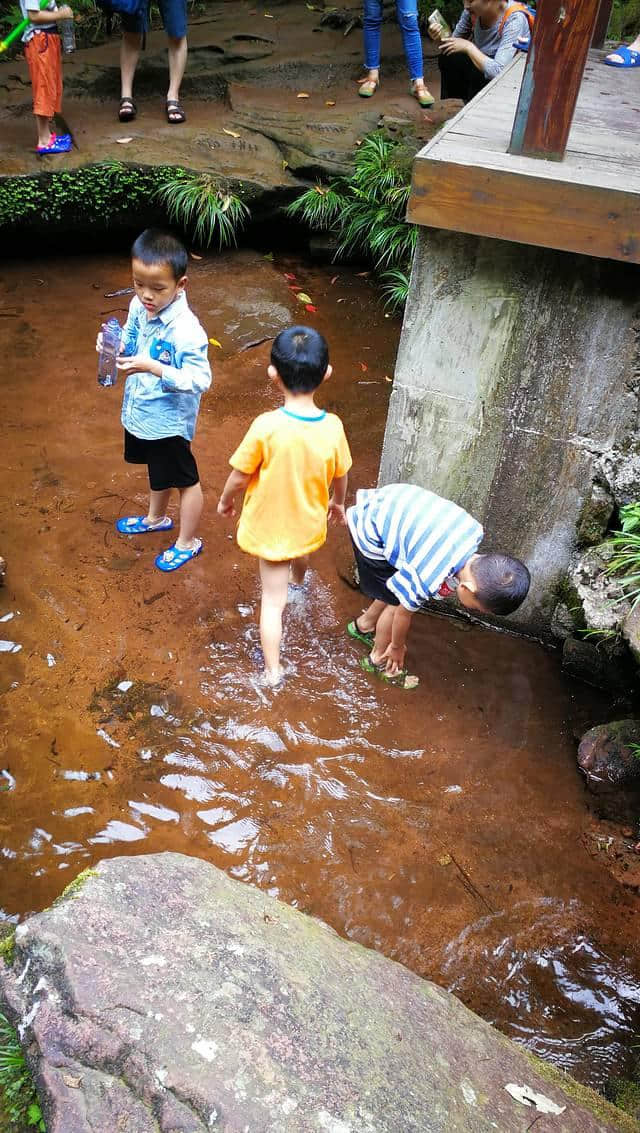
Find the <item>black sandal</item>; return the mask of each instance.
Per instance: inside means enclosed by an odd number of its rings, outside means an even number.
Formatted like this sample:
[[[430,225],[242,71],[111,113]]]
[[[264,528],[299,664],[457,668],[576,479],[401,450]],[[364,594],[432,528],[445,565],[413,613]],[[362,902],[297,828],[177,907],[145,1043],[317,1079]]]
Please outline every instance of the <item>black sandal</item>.
[[[175,99],[168,99],[166,103],[166,111],[169,124],[180,124],[186,122],[186,115],[180,104],[179,100]]]
[[[120,101],[120,105],[118,113],[119,121],[122,123],[127,123],[133,121],[136,117],[137,113],[137,109],[131,97],[123,97]]]

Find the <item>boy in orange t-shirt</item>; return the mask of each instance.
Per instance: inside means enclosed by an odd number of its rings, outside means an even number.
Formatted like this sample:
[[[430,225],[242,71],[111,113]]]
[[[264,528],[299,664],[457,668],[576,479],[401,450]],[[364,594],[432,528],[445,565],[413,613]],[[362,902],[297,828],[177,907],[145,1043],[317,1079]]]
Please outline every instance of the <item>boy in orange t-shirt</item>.
[[[280,332],[273,344],[268,374],[283,396],[283,407],[257,416],[230,460],[232,470],[221,495],[216,511],[223,517],[235,516],[234,498],[240,490],[246,493],[237,532],[238,546],[258,558],[262,590],[260,632],[265,664],[265,683],[273,687],[281,682],[280,651],[283,613],[287,602],[289,574],[294,584],[301,585],[308,565],[308,555],[326,542],[328,517],[346,524],[344,507],[351,456],[340,418],[317,408],[314,398],[315,390],[332,375],[327,344],[322,335],[309,327],[295,326]]]

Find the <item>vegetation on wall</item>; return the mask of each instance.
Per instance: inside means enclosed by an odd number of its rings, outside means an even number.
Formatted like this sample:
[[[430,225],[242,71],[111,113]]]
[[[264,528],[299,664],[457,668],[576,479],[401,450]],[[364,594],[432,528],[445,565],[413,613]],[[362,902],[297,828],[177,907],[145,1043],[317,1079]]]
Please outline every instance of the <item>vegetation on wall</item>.
[[[634,39],[640,32],[640,0],[614,0],[608,32],[608,38],[617,40]]]
[[[640,600],[640,502],[633,502],[620,508],[619,515],[621,529],[611,533],[602,546],[607,553],[607,561],[606,572],[620,583],[621,599],[630,600],[634,609]]]
[[[390,306],[401,307],[406,300],[411,262],[417,239],[417,229],[404,220],[410,190],[411,172],[414,151],[402,138],[396,139],[384,131],[378,131],[365,138],[357,151],[352,174],[326,185],[319,183],[302,193],[288,208],[289,215],[303,221],[314,230],[327,233],[334,237],[337,245],[335,259],[361,254],[370,260],[379,276]]]
[[[46,1133],[46,1127],[32,1077],[28,1067],[16,1032],[4,1015],[0,1014],[0,1120],[6,1133],[19,1133],[31,1129],[40,1133]]]
[[[131,166],[118,162],[109,162],[32,177],[17,177],[0,180],[0,229],[15,229],[25,224],[40,225],[81,222],[83,226],[105,227],[105,218],[133,218],[150,214],[149,205],[155,202],[157,210],[180,227],[186,236],[205,246],[215,242],[221,247],[235,243],[237,233],[248,217],[250,211],[242,201],[207,174],[194,174],[179,167],[166,166],[152,167]]]

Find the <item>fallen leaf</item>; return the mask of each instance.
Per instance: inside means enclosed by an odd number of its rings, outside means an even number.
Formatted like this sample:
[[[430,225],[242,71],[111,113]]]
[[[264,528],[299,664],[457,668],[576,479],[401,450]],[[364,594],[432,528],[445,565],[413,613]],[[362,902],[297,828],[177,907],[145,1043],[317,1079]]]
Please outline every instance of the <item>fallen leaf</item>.
[[[202,256],[192,252],[190,252],[190,257],[195,260],[199,261],[203,258]]]
[[[317,307],[310,303],[309,303],[305,305],[305,309],[310,312],[316,313],[317,311]]]
[[[346,301],[346,299],[344,298],[340,298],[335,302],[340,303],[342,303]]]
[[[329,107],[333,107],[337,104],[335,100],[326,100],[325,102],[325,106]]]
[[[335,275],[330,281],[331,285],[335,284],[339,277],[339,275]]]
[[[296,274],[284,272],[284,277],[286,280],[293,281],[297,279]]]
[[[359,365],[362,372],[367,372],[368,370],[368,366],[367,364],[363,362],[359,362]]]
[[[69,1074],[62,1073],[62,1077],[64,1084],[72,1088],[79,1088],[80,1084],[82,1081],[82,1076],[73,1076]]]
[[[296,97],[299,99],[306,99],[311,97],[309,93],[305,92],[299,92]]]
[[[209,338],[209,343],[214,346],[220,348],[222,348],[221,344],[217,339],[213,338]]]
[[[364,271],[360,273],[357,273],[358,277],[367,277],[370,275],[370,271]]]
[[[273,15],[272,15],[268,13],[264,13],[264,17],[267,18],[273,19],[274,18]]]
[[[223,126],[222,131],[226,134],[234,138],[240,138],[240,134],[224,127]]]
[[[270,252],[263,255],[263,258],[268,261],[273,262],[274,258],[274,256],[272,252]]]
[[[289,167],[289,163],[285,160],[283,158],[282,163],[282,169],[284,170]]]
[[[452,864],[452,857],[448,853],[443,855],[438,858],[438,864],[443,867]]]
[[[559,1106],[544,1095],[537,1093],[529,1087],[525,1085],[519,1086],[510,1082],[504,1088],[514,1099],[527,1106],[534,1106],[538,1112],[557,1115],[563,1114],[567,1106]]]
[[[300,292],[296,293],[296,297],[299,301],[303,303],[308,304],[312,303],[311,297],[304,292]]]
[[[393,379],[389,376],[385,374],[384,377],[386,382],[391,383]]]
[[[133,139],[132,137],[124,137],[120,138],[117,138],[116,141],[119,144],[126,144],[130,143]]]

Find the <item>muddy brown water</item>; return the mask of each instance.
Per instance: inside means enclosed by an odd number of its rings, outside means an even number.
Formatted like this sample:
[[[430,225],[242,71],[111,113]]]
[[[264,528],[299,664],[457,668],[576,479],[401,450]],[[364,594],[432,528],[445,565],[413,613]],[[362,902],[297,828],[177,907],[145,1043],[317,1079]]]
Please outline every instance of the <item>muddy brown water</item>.
[[[103,296],[130,283],[125,255],[6,263],[0,288],[0,334],[3,346],[1,551],[8,563],[8,583],[0,593],[0,637],[16,646],[1,658],[4,752],[0,760],[1,917],[12,921],[47,905],[80,870],[107,856],[171,850],[197,855],[334,926],[342,935],[372,947],[448,987],[503,1031],[596,1087],[626,1066],[640,1001],[637,955],[638,897],[618,884],[584,846],[591,806],[576,766],[573,730],[603,718],[591,692],[561,680],[556,658],[530,642],[440,617],[419,617],[412,632],[411,661],[421,687],[409,695],[376,683],[358,668],[359,648],[344,634],[344,624],[363,604],[346,582],[350,558],[345,531],[335,531],[316,559],[309,593],[291,605],[286,628],[287,683],[278,695],[260,687],[256,567],[234,545],[232,528],[214,515],[228,456],[253,416],[275,404],[265,375],[269,343],[251,346],[293,320],[310,319],[329,337],[335,374],[319,400],[343,416],[355,457],[351,488],[374,485],[400,323],[385,317],[370,280],[355,273],[245,252],[191,261],[190,299],[211,337],[216,384],[203,403],[195,447],[206,495],[203,556],[171,577],[155,571],[152,557],[164,544],[162,535],[124,538],[113,529],[117,516],[145,509],[144,473],[121,460],[120,389],[100,390],[95,379],[94,331],[107,313],[123,314],[129,299]],[[288,283],[312,296],[318,314],[304,313]]]

